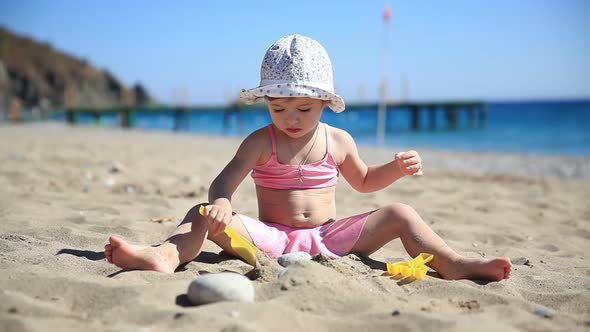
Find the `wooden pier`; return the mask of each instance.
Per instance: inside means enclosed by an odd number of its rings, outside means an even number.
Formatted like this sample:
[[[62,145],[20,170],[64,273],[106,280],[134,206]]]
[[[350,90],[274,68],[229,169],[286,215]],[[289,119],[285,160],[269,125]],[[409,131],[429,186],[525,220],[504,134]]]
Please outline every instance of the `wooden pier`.
[[[426,102],[391,102],[386,104],[387,113],[396,112],[403,112],[405,111],[410,113],[410,120],[409,127],[413,130],[417,130],[426,129],[433,130],[437,128],[437,112],[444,112],[444,128],[449,129],[460,129],[460,112],[467,112],[468,124],[468,128],[485,128],[487,120],[487,109],[486,104],[482,101],[428,101]],[[354,104],[346,106],[346,110],[370,109],[371,108],[377,109],[377,104]],[[421,115],[422,112],[428,112],[428,123],[425,128],[422,122],[423,117]]]
[[[444,112],[442,128],[451,130],[460,129],[460,112],[467,112],[467,128],[485,128],[487,119],[487,111],[485,103],[481,101],[444,101],[440,102],[432,101],[430,102],[391,102],[386,105],[387,113],[400,112],[409,112],[409,128],[416,131],[425,129],[434,130],[438,128],[437,123],[437,113]],[[126,107],[102,109],[84,108],[73,108],[65,110],[65,120],[71,124],[77,124],[82,113],[89,115],[94,119],[94,123],[99,124],[103,115],[118,116],[119,125],[124,128],[134,128],[135,113],[148,112],[170,113],[174,121],[173,130],[179,130],[182,126],[182,122],[187,119],[186,115],[190,112],[224,112],[224,126],[228,125],[230,116],[250,110],[263,110],[267,108],[263,104],[250,106],[236,104],[228,107],[217,106],[207,107],[172,107],[168,106],[156,107]],[[346,106],[346,112],[365,112],[377,109],[377,103],[367,103],[365,104],[350,104]],[[426,118],[421,116],[421,112],[428,112],[427,121],[422,121]]]

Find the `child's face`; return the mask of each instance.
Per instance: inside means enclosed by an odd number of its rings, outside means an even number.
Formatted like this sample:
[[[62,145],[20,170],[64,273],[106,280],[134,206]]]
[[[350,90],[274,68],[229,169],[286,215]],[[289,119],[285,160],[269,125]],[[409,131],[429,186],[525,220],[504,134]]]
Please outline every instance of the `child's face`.
[[[315,129],[320,120],[326,101],[304,97],[295,97],[293,98],[268,98],[268,105],[273,124],[284,133],[290,137],[295,138],[301,137],[309,133]]]

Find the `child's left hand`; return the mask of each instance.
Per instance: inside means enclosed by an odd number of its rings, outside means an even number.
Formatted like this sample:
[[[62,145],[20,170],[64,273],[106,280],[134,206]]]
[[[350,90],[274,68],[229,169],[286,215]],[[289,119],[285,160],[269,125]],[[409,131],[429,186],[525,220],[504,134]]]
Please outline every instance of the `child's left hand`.
[[[417,152],[412,150],[405,152],[399,152],[395,154],[395,159],[400,170],[404,175],[418,176],[422,176],[423,174],[422,166],[421,162],[421,158]]]

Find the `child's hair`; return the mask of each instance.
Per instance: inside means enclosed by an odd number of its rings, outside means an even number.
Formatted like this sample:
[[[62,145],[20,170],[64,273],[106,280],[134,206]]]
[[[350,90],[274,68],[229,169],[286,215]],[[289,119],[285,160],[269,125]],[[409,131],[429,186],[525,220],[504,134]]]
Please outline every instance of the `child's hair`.
[[[326,101],[328,106],[335,112],[342,112],[345,108],[344,100],[338,95],[334,93],[332,66],[328,54],[319,42],[308,37],[299,35],[289,35],[278,40],[266,51],[261,67],[261,78],[259,87],[248,90],[242,90],[239,99],[247,104],[255,103],[261,98],[307,97]]]

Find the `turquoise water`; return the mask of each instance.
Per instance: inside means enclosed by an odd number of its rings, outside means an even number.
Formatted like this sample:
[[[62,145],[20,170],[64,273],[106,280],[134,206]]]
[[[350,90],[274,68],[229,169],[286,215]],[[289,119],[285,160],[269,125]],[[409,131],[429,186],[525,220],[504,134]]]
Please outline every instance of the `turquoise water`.
[[[459,129],[453,130],[444,128],[444,113],[442,109],[436,111],[437,126],[434,130],[424,129],[413,131],[410,127],[409,111],[402,109],[392,109],[388,110],[386,145],[391,146],[441,148],[474,151],[486,151],[590,156],[590,101],[557,101],[555,102],[487,102],[487,120],[485,128],[468,128],[467,112],[460,112]],[[152,111],[135,113],[133,122],[135,127],[144,129],[169,130],[207,134],[218,134],[236,136],[242,136],[271,122],[267,110],[262,108],[234,114],[224,119],[223,113],[214,110],[184,113],[175,126],[175,121],[172,113]],[[350,132],[359,145],[376,145],[376,131],[377,108],[352,109],[339,114],[328,111],[324,112],[322,121]],[[100,123],[106,126],[119,126],[119,120],[116,114],[102,116]],[[92,116],[81,114],[80,123],[94,123]],[[428,129],[428,112],[421,112],[422,122]]]

